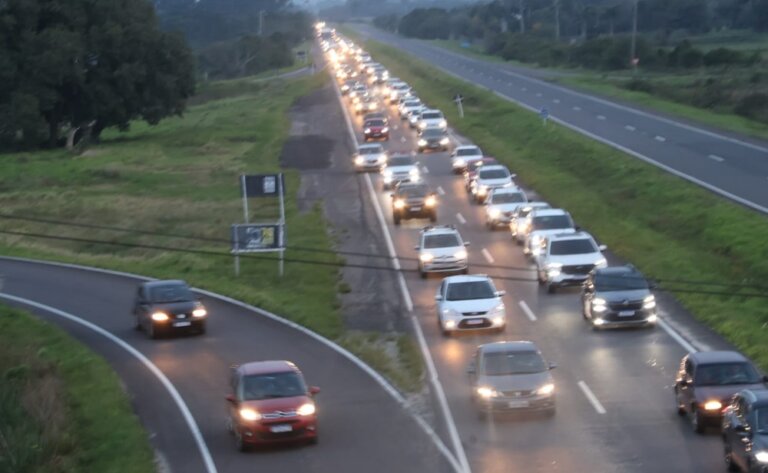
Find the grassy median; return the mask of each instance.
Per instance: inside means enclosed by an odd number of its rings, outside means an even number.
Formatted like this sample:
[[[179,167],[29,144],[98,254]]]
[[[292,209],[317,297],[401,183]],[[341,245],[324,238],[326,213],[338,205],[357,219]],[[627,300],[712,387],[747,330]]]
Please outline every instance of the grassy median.
[[[768,294],[764,289],[749,289],[747,285],[763,286],[768,277],[768,219],[618,151],[551,123],[545,127],[537,116],[485,90],[453,78],[393,48],[369,40],[365,48],[396,75],[409,82],[427,103],[443,110],[454,127],[480,145],[485,151],[509,165],[522,181],[533,188],[551,204],[569,209],[577,221],[610,247],[612,251],[635,264],[649,276],[663,281],[661,287],[670,291],[701,320],[715,329],[768,369],[768,337],[764,328],[768,317],[765,297],[747,297],[749,293]],[[459,119],[452,98],[457,92],[465,96],[465,118]],[[726,292],[728,296],[700,294],[704,291]],[[731,286],[697,284],[709,282]],[[699,283],[681,283],[674,280]]]
[[[0,306],[0,471],[36,473],[100,472],[121,473],[150,473],[155,471],[153,456],[146,433],[133,413],[127,395],[121,389],[119,380],[106,362],[60,330],[23,312]]]

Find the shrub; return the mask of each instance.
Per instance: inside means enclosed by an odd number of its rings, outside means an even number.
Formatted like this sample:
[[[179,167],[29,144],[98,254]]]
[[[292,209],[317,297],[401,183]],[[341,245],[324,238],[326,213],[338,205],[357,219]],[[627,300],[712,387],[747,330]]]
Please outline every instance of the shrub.
[[[752,119],[768,122],[768,94],[764,93],[752,93],[743,97],[739,102],[734,109],[734,112],[742,116]]]
[[[703,57],[703,63],[707,66],[734,65],[735,64],[744,63],[746,58],[738,51],[721,47],[708,51]]]

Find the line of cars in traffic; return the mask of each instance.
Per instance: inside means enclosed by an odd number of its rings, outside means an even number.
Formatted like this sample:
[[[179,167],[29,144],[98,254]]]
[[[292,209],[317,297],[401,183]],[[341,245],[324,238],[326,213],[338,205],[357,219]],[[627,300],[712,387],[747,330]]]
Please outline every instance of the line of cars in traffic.
[[[658,321],[654,284],[632,265],[609,266],[603,252],[607,248],[575,224],[569,212],[540,201],[530,201],[524,191],[514,182],[515,174],[472,143],[453,147],[450,157],[453,172],[462,176],[470,201],[485,206],[485,225],[491,231],[506,227],[513,241],[520,245],[533,264],[538,282],[549,294],[564,286],[581,286],[582,317],[595,329],[634,326],[654,327]],[[687,417],[694,431],[700,434],[708,424],[721,427],[725,462],[729,470],[768,472],[768,381],[746,357],[734,351],[692,352],[683,358],[675,382],[674,393],[678,413]],[[462,274],[443,278],[435,296],[439,329],[445,336],[457,331],[486,329],[502,333],[507,325],[503,294],[487,275],[470,275],[466,243],[454,225],[429,225],[420,230],[417,243],[419,273],[423,279],[433,272],[457,272]],[[471,395],[481,414],[498,410],[539,409],[554,413],[554,384],[550,372],[554,365],[547,362],[534,343],[526,341],[487,343],[478,347],[468,369],[472,388]],[[367,145],[361,145],[354,158],[357,171],[379,171],[384,190],[393,189],[393,221],[397,225],[407,216],[428,217],[433,224],[437,219],[437,210],[426,211],[428,198],[432,207],[438,206],[436,196],[426,183],[412,154],[399,152],[390,155],[382,145],[376,145],[376,159],[367,166],[361,166]],[[429,109],[407,85],[395,78],[390,78],[384,95],[397,83],[399,94],[390,97],[390,103],[397,103],[397,116],[419,132],[417,151],[452,148],[445,118],[438,110]],[[371,72],[384,69],[351,41],[337,37],[333,50],[335,67],[352,70],[358,64],[363,82]],[[360,93],[377,94],[362,83],[346,84]],[[445,138],[430,140],[431,129]],[[374,85],[387,74],[367,79]]]

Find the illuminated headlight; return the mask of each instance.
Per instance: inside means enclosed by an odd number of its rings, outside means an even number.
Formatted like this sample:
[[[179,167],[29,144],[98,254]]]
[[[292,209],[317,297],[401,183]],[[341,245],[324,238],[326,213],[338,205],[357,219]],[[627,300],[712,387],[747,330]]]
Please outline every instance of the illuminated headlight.
[[[489,216],[494,219],[499,217],[501,215],[501,211],[499,209],[495,208],[491,208],[488,212]]]
[[[395,209],[403,209],[405,206],[405,201],[398,199],[399,200],[395,200],[393,205]]]
[[[550,277],[554,277],[559,276],[561,272],[562,264],[558,263],[551,263],[547,265],[547,272]],[[535,251],[539,248],[537,247],[533,249]]]
[[[643,305],[644,309],[652,309],[656,307],[655,295],[649,295],[644,299],[644,303]]]
[[[604,258],[602,258],[595,262],[595,267],[598,268],[602,268],[607,267],[607,260]]]
[[[364,131],[364,133],[368,134],[371,133],[371,129],[369,128],[365,128]]]
[[[448,145],[449,143],[449,138],[447,137],[445,137],[441,139],[440,142],[441,145]]]
[[[456,160],[455,158],[454,165],[456,167],[464,167],[466,166],[466,162],[465,160],[461,158],[457,158]]]
[[[468,255],[467,254],[466,250],[464,250],[462,249],[453,254],[454,258],[459,259],[466,259]]]
[[[535,235],[531,237],[531,246],[536,247],[537,247],[541,246],[542,240],[541,236],[539,235]]]
[[[166,321],[170,318],[169,317],[168,315],[162,312],[156,312],[151,315],[152,320],[157,321]]]
[[[422,253],[424,254],[420,254],[419,257],[420,261],[423,262],[427,263],[433,261],[434,257],[435,256],[429,253]]]
[[[261,414],[257,411],[253,409],[249,408],[240,409],[239,414],[242,419],[248,421],[257,421],[262,418]]]
[[[604,299],[600,298],[596,298],[592,300],[592,311],[595,312],[599,313],[604,312],[607,310],[607,301]]]
[[[446,329],[451,330],[455,329],[456,327],[456,322],[453,320],[446,320],[444,324]]]
[[[350,87],[346,84],[341,87],[342,92],[343,91],[348,91]]]
[[[424,139],[419,139],[418,141],[418,145],[421,146],[426,146],[428,144],[426,140]]]
[[[382,75],[382,78],[385,80],[389,78],[389,74],[388,72],[384,72]]]
[[[354,163],[358,165],[362,165],[364,163],[364,159],[362,156],[358,156],[354,158]]]
[[[371,103],[370,102],[368,106],[369,110],[375,110],[377,108],[377,104],[374,102]]]
[[[425,206],[430,207],[434,207],[437,203],[436,198],[433,196],[428,196],[425,200]]]
[[[425,122],[420,122],[418,125],[419,128],[421,129],[425,129],[427,126]]]
[[[593,319],[593,324],[596,326],[600,326],[605,324],[605,320],[601,318],[597,318]]]
[[[649,323],[655,324],[656,323],[658,319],[657,315],[653,314],[652,314],[645,320]]]
[[[447,127],[447,121],[445,120],[441,120],[439,123],[439,127],[443,128]]]
[[[393,100],[397,99],[398,95],[396,91],[392,91],[390,95],[390,99]]]
[[[393,181],[393,178],[391,174],[385,174],[383,179],[384,181],[384,183],[389,184]]]
[[[409,170],[409,175],[411,178],[418,179],[420,174],[420,172],[417,168],[413,168]]]
[[[722,408],[722,403],[719,401],[715,400],[711,400],[704,403],[704,409],[708,411],[712,411],[719,410]]]
[[[299,407],[297,411],[297,413],[301,416],[309,416],[315,414],[316,410],[316,407],[314,403],[306,403]]]
[[[500,316],[496,316],[491,319],[492,325],[496,327],[499,327],[504,325],[504,317]]]
[[[382,128],[381,132],[383,133],[387,133],[389,132],[389,128],[387,127],[383,127],[385,128]]]
[[[759,451],[755,453],[755,458],[758,462],[763,463],[768,463],[768,452],[764,451]]]
[[[539,395],[551,395],[554,391],[555,387],[553,383],[549,383],[542,386],[536,390],[536,394]]]
[[[385,179],[387,178],[391,179],[393,174],[391,170],[389,169],[385,169],[382,173]]]
[[[498,391],[491,387],[481,386],[476,389],[477,394],[484,399],[488,399],[498,397]]]
[[[355,109],[358,111],[362,110],[363,106],[362,103],[356,103],[355,105]]]
[[[195,309],[194,309],[192,313],[193,317],[202,318],[200,317],[204,317],[208,314],[205,308],[200,307]]]

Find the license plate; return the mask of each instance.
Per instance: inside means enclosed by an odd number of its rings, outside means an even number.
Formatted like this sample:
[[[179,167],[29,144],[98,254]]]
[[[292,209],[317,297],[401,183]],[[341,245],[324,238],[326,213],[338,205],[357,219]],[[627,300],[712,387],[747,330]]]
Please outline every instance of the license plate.
[[[471,319],[473,320],[468,320],[466,323],[469,325],[479,325],[483,323],[483,320],[481,319]]]
[[[529,402],[526,400],[514,400],[508,402],[508,407],[511,408],[524,408],[529,407]]]
[[[420,211],[421,209],[421,207],[417,206],[413,207],[411,207],[410,210],[413,211]]]
[[[183,327],[190,326],[192,322],[188,321],[181,321],[179,322],[174,322],[173,325],[175,327]]]
[[[620,311],[618,314],[618,315],[623,317],[636,315],[635,314],[635,311]]]
[[[292,426],[288,424],[283,424],[285,425],[277,425],[273,426],[270,428],[271,432],[276,433],[291,432],[292,430]]]

